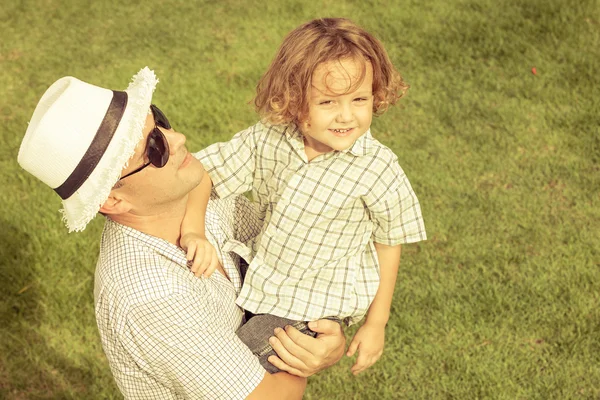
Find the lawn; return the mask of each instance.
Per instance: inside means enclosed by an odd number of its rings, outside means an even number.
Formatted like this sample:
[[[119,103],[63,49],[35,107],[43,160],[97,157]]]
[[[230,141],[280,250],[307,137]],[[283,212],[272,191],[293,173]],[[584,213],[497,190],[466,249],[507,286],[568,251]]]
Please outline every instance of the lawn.
[[[93,278],[103,218],[96,218],[83,233],[68,234],[60,220],[58,195],[18,167],[16,156],[30,116],[44,90],[57,79],[68,74],[107,88],[124,89],[132,75],[147,64],[161,79],[153,98],[177,128],[188,135],[188,148],[196,151],[213,142],[227,139],[258,119],[249,103],[256,84],[284,35],[300,23],[318,17],[345,15],[380,37],[411,89],[398,105],[373,122],[373,135],[395,151],[421,202],[429,240],[404,247],[384,355],[378,363],[357,378],[350,374],[351,358],[310,379],[305,399],[600,399],[600,127],[600,0],[279,1],[137,1],[11,0],[0,8],[0,177],[3,187],[0,198],[7,212],[0,219],[0,399],[111,399],[120,397],[101,347],[93,312]]]

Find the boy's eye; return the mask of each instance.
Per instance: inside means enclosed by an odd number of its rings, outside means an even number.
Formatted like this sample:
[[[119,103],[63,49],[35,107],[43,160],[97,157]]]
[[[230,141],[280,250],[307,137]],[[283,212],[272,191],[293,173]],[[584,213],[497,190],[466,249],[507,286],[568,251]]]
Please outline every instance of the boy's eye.
[[[359,101],[359,102],[363,101],[367,101],[367,98],[363,97],[359,98],[356,98],[355,101]]]
[[[330,100],[325,100],[318,103],[321,105],[327,105],[332,104],[332,101]]]

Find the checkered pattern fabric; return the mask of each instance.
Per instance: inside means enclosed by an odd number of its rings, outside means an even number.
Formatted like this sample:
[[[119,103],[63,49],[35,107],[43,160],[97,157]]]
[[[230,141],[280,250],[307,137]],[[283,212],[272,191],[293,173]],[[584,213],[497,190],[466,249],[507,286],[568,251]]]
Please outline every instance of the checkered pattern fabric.
[[[215,191],[222,198],[250,191],[256,199],[263,224],[261,234],[246,243],[229,243],[230,248],[251,262],[237,304],[255,314],[264,313],[297,320],[311,320],[334,316],[352,323],[359,321],[366,313],[377,291],[379,283],[379,266],[373,242],[389,245],[414,242],[427,239],[418,201],[393,152],[374,139],[369,131],[357,140],[349,150],[323,154],[307,162],[302,135],[295,126],[276,126],[259,123],[233,136],[231,141],[212,145],[197,154],[213,181]]]
[[[216,271],[209,279],[197,278],[188,270],[183,250],[166,241],[140,232],[107,219],[104,229],[96,272],[95,287],[96,318],[104,350],[119,388],[127,399],[243,399],[261,382],[265,372],[258,360],[234,333],[242,321],[243,311],[234,304],[242,283],[236,266],[239,261],[236,255],[221,251],[223,246],[228,239],[247,240],[258,232],[253,206],[243,197],[229,200],[220,200],[213,197],[208,205],[206,223],[208,239],[218,251],[220,260],[231,281]]]

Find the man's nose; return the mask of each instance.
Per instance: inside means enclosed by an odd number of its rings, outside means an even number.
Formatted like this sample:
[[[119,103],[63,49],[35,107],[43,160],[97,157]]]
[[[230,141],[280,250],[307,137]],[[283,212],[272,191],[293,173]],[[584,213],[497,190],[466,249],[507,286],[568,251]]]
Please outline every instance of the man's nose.
[[[178,152],[181,147],[185,145],[186,139],[185,135],[171,129],[169,130],[164,129],[162,132],[166,137],[169,144],[170,154],[174,154]]]

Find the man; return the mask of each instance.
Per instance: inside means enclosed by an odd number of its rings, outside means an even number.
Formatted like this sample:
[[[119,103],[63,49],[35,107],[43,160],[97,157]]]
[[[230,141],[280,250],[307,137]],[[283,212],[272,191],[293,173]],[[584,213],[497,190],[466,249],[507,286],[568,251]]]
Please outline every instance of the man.
[[[234,303],[242,283],[236,255],[224,251],[230,239],[245,240],[258,230],[250,202],[244,199],[222,200],[213,197],[208,203],[205,222],[208,241],[215,247],[221,262],[211,278],[198,278],[187,268],[186,255],[179,246],[180,230],[189,191],[198,187],[208,193],[211,187],[200,162],[186,150],[184,135],[173,130],[164,114],[151,104],[152,94],[158,81],[152,71],[145,67],[137,74],[125,92],[111,91],[68,77],[58,80],[46,91],[35,110],[19,152],[21,166],[53,188],[62,198],[64,219],[70,231],[81,231],[98,212],[107,216],[96,273],[95,288],[96,317],[104,349],[117,384],[127,399],[223,398],[276,399],[301,398],[308,376],[337,362],[343,356],[345,340],[338,324],[325,319],[309,326],[319,334],[316,339],[302,334],[291,327],[276,332],[271,342],[279,357],[271,357],[269,361],[285,372],[269,375],[234,333],[242,321],[243,313]]]

